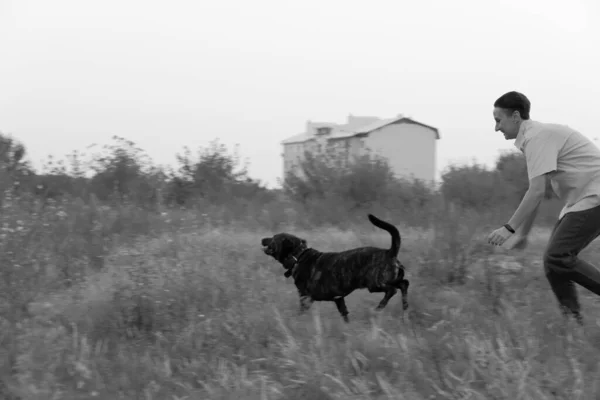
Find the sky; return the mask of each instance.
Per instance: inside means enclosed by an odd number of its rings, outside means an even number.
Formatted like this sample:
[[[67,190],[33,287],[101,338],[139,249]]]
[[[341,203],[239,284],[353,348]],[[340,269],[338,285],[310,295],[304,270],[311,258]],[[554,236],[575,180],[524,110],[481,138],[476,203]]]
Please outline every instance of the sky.
[[[75,0],[0,0],[0,131],[25,143],[32,164],[38,168],[49,154],[60,158],[74,150],[85,151],[90,144],[110,144],[113,134],[135,142],[158,164],[175,164],[175,155],[187,146],[194,150],[217,138],[231,149],[238,144],[240,155],[249,162],[249,175],[274,188],[282,174],[281,140],[303,131],[307,120],[343,123],[349,114],[387,118],[402,114],[440,129],[437,153],[438,172],[451,163],[477,162],[492,166],[501,150],[513,148],[513,143],[494,130],[493,101],[509,90],[522,91],[532,101],[531,118],[570,125],[592,139],[600,136],[600,76],[600,7],[596,0],[555,0],[454,0],[390,1],[316,0],[157,1],[119,0],[87,1]]]

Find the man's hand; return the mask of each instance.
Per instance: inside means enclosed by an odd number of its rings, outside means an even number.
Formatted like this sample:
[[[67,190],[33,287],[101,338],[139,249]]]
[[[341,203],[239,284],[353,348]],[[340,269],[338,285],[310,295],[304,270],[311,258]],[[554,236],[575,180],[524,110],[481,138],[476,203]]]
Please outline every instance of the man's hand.
[[[504,242],[513,234],[504,226],[500,228],[493,231],[488,237],[488,243],[492,244],[493,245],[500,246],[504,244]]]

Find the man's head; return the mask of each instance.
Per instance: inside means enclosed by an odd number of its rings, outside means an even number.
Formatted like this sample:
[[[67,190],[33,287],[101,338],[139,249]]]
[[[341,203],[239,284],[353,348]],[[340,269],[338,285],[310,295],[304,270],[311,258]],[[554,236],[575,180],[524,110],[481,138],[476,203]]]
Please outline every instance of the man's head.
[[[501,131],[504,135],[506,140],[516,139],[522,121],[530,119],[530,110],[531,104],[527,97],[523,94],[515,91],[511,91],[501,96],[495,101],[493,115],[496,122],[495,127],[495,131]]]

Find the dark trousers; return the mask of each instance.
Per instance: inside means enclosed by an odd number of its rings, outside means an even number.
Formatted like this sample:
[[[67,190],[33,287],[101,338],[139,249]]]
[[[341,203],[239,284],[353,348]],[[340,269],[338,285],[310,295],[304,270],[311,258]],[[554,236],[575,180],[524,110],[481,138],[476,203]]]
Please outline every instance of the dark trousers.
[[[581,251],[600,235],[600,205],[594,208],[582,211],[567,213],[555,225],[543,257],[545,273],[553,291],[565,315],[572,314],[581,324],[580,306],[576,289],[574,282],[600,296],[600,270],[593,265],[578,256]]]

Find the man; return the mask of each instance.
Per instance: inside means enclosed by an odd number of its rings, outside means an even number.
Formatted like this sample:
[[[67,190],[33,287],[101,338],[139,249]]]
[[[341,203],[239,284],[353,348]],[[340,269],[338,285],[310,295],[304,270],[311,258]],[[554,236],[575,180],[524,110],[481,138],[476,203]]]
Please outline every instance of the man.
[[[491,233],[487,240],[494,245],[501,245],[518,229],[524,225],[526,236],[544,195],[547,178],[555,193],[565,204],[555,225],[543,256],[544,271],[563,312],[574,317],[581,324],[580,306],[574,282],[600,296],[600,270],[578,257],[579,253],[600,234],[600,149],[582,134],[565,125],[538,122],[530,119],[530,102],[525,95],[513,91],[500,96],[494,104],[493,116],[496,122],[495,130],[503,133],[506,140],[515,139],[514,145],[524,153],[527,165],[529,187],[516,211],[508,223]]]

